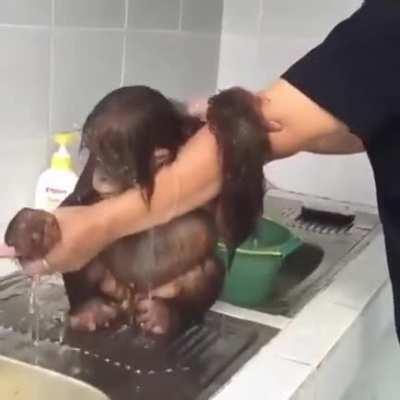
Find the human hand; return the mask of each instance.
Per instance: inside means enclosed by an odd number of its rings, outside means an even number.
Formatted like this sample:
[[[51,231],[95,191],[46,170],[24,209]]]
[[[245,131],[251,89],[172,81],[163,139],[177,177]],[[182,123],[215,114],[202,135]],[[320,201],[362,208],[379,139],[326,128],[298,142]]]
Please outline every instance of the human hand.
[[[15,215],[8,225],[5,235],[5,242],[9,247],[14,249],[14,257],[18,257],[20,260],[37,259],[45,256],[49,251],[61,238],[61,233],[56,218],[50,213],[40,210],[28,208],[23,208]]]
[[[21,263],[25,272],[30,275],[43,274],[47,274],[57,272],[70,272],[79,270],[104,249],[108,243],[108,236],[106,226],[104,222],[104,216],[99,215],[97,208],[93,206],[82,206],[78,207],[64,207],[60,208],[54,212],[61,234],[60,239],[45,256],[32,260],[22,260]]]
[[[187,109],[188,109],[188,113],[199,118],[203,121],[207,120],[208,98],[198,98],[188,102]],[[272,132],[278,132],[282,130],[282,125],[277,121],[266,121],[266,125],[268,130]],[[268,101],[270,100],[264,96],[262,97],[262,101]]]

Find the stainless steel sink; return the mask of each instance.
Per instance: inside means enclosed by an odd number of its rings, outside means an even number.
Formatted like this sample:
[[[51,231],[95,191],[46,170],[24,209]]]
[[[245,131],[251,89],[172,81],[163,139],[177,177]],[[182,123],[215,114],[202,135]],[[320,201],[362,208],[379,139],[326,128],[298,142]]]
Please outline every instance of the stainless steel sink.
[[[82,399],[89,400],[110,400],[102,392],[84,383],[57,373],[35,366],[0,356],[0,400],[61,400]]]
[[[29,334],[30,324],[27,315],[30,281],[19,273],[6,278],[0,279],[0,400],[75,400],[98,400],[156,399],[167,397],[172,400],[207,399],[216,392],[256,353],[280,331],[267,325],[250,322],[242,318],[232,318],[211,311],[202,323],[196,324],[173,340],[156,340],[148,346],[144,344],[142,334],[133,328],[118,327],[90,334],[75,332],[65,328],[57,316],[64,313],[68,307],[63,286],[56,282],[40,282],[38,296],[42,314],[39,345],[33,347]],[[376,209],[275,190],[269,191],[266,201],[266,216],[290,228],[305,243],[301,249],[286,260],[276,284],[274,294],[258,311],[293,318],[319,290],[328,285],[338,271],[370,242],[380,229]],[[4,356],[11,357],[27,364],[2,358]],[[89,386],[80,381],[93,385]]]
[[[316,293],[329,284],[342,267],[367,246],[381,229],[378,216],[375,208],[366,206],[346,203],[273,189],[268,194],[265,199],[266,216],[289,228],[293,234],[302,239],[304,246],[287,258],[276,282],[274,293],[266,303],[258,308],[258,311],[284,316],[292,318],[307,304]]]

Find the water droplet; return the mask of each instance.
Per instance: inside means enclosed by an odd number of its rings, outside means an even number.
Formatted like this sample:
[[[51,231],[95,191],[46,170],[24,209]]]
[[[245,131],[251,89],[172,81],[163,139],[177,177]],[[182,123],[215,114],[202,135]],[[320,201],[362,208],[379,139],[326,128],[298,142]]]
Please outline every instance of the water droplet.
[[[90,352],[87,350],[85,350],[83,351],[84,355],[90,355]]]
[[[172,368],[169,368],[165,369],[165,372],[168,373],[172,373],[173,371],[173,369]]]
[[[79,375],[81,373],[81,369],[79,367],[75,366],[73,368],[72,366],[71,373],[73,375]]]
[[[117,361],[115,363],[114,361],[114,365],[117,367],[120,367],[121,365],[121,363]]]
[[[129,371],[133,368],[129,365],[125,365],[125,369]]]
[[[110,363],[111,360],[109,358],[105,358],[104,360],[106,363]]]
[[[138,370],[135,370],[135,373],[139,375],[143,373],[142,372],[140,369],[136,369]]]
[[[153,370],[149,370],[148,373],[148,375],[154,375],[155,373],[155,371]]]

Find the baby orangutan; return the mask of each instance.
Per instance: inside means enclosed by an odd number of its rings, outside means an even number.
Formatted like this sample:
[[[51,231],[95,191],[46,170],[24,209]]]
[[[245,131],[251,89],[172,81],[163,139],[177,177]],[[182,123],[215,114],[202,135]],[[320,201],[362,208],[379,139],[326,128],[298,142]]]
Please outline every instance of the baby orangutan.
[[[257,219],[262,212],[264,189],[263,167],[267,145],[266,128],[257,97],[242,89],[234,88],[219,93],[209,100],[207,122],[217,141],[222,165],[223,179],[221,194],[207,207],[190,212],[163,225],[116,241],[80,271],[64,274],[64,281],[71,308],[71,323],[74,328],[91,331],[105,326],[126,312],[146,331],[156,334],[173,333],[202,317],[219,296],[223,284],[225,271],[224,264],[214,255],[218,236],[225,241],[232,257],[236,248],[253,230]],[[98,103],[84,124],[82,143],[90,151],[89,160],[72,195],[64,202],[63,206],[91,204],[111,196],[115,196],[130,188],[138,187],[150,208],[156,170],[174,161],[180,148],[204,124],[198,119],[188,115],[160,93],[145,86],[133,86],[115,90]],[[31,259],[44,256],[61,237],[55,216],[38,210],[22,209],[10,223],[5,236],[7,245],[14,246],[19,257]]]

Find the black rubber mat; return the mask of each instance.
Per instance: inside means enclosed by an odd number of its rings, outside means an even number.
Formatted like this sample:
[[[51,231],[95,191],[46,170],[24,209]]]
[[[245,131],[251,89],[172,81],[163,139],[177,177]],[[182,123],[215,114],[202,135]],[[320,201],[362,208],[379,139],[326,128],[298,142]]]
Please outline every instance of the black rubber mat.
[[[167,398],[173,400],[205,399],[210,397],[223,386],[232,375],[240,368],[264,345],[278,333],[276,329],[210,312],[203,323],[192,327],[178,337],[171,340],[150,338],[130,327],[122,326],[93,333],[79,333],[64,329],[64,325],[59,318],[65,311],[67,306],[63,288],[56,282],[44,282],[39,286],[38,297],[41,315],[40,324],[40,341],[35,348],[28,333],[32,324],[29,318],[28,308],[30,281],[19,274],[0,280],[0,353],[4,355],[60,372],[91,384],[105,392],[112,400],[153,399]]]

